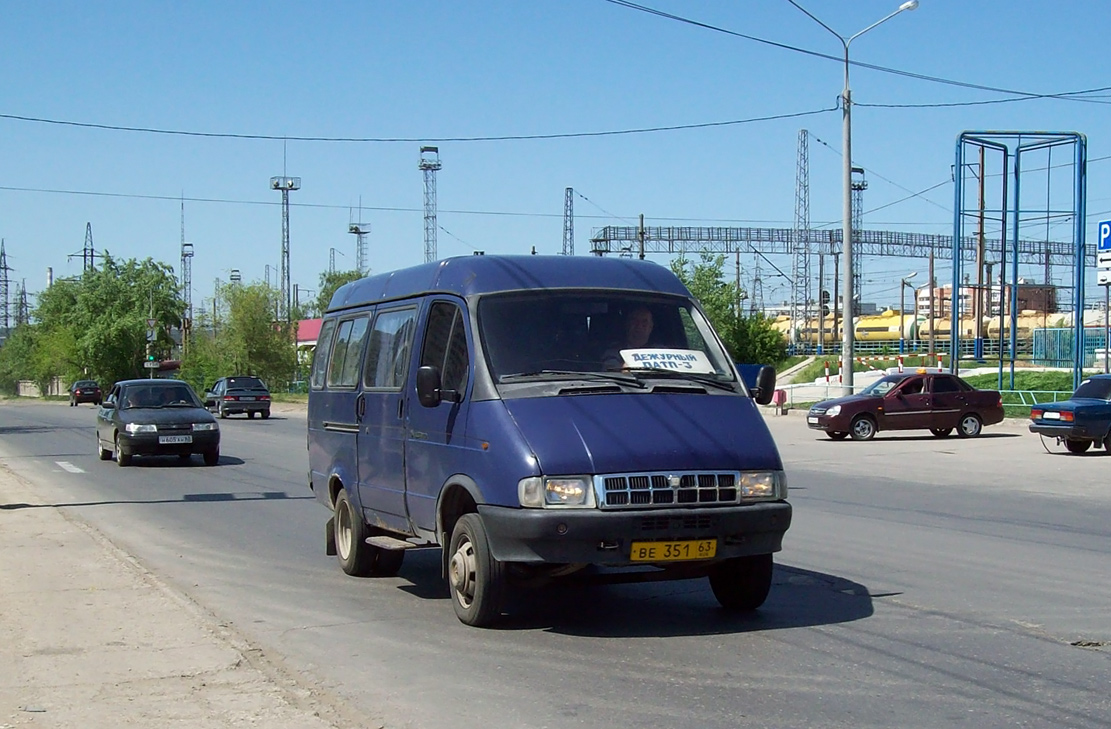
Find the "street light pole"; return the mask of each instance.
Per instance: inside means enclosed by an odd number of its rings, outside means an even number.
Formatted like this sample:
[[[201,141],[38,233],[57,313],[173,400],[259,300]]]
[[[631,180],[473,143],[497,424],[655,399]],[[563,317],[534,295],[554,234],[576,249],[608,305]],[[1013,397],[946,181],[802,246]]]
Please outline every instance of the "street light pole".
[[[788,0],[793,5],[841,41],[844,52],[844,85],[842,94],[843,126],[842,144],[843,164],[842,174],[843,192],[843,215],[842,236],[844,291],[842,298],[843,305],[842,380],[845,395],[853,394],[853,367],[855,328],[853,320],[853,298],[854,300],[851,183],[852,162],[851,155],[851,92],[849,80],[849,47],[852,41],[902,12],[917,9],[919,0],[906,0],[895,11],[846,39],[793,0]]]

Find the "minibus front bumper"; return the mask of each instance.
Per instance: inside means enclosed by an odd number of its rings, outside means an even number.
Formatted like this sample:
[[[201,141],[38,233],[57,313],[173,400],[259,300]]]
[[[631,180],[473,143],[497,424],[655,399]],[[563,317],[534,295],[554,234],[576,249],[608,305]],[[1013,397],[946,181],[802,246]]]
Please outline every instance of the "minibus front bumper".
[[[493,555],[499,561],[528,563],[568,564],[572,563],[617,566],[636,564],[631,555],[633,543],[641,545],[647,542],[688,542],[715,539],[716,545],[713,560],[772,553],[781,550],[783,535],[791,524],[792,508],[786,500],[725,507],[627,510],[547,509],[510,508],[487,505],[478,505]]]

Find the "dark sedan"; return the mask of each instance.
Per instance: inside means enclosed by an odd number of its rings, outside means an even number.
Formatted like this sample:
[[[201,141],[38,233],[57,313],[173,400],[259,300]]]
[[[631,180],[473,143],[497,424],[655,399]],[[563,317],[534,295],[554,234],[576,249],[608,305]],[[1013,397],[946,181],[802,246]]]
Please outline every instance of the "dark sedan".
[[[80,380],[73,383],[69,389],[69,403],[71,407],[76,406],[82,403],[92,403],[100,406],[102,399],[102,392],[97,382],[93,380]]]
[[[809,428],[825,431],[831,439],[840,440],[850,436],[856,440],[869,440],[879,431],[894,430],[927,429],[937,437],[946,437],[955,430],[960,437],[974,437],[980,434],[983,426],[1002,422],[1004,415],[1000,392],[987,390],[977,390],[956,375],[939,372],[917,371],[886,375],[855,395],[820,402],[811,407],[807,419]]]
[[[109,460],[115,455],[118,466],[128,466],[134,456],[171,455],[187,460],[194,454],[202,454],[206,466],[217,466],[220,454],[220,430],[216,421],[186,382],[176,380],[144,379],[117,382],[97,412],[98,454],[101,460]]]
[[[221,378],[214,383],[205,394],[205,406],[223,418],[233,414],[244,413],[249,418],[254,418],[257,413],[264,419],[269,418],[271,410],[271,395],[266,385],[260,378],[252,376],[230,376]]]
[[[1083,381],[1069,399],[1059,402],[1034,404],[1031,408],[1030,431],[1041,435],[1055,438],[1059,444],[1063,443],[1070,453],[1084,453],[1094,444],[1101,445],[1106,451],[1111,452],[1111,375],[1095,375]]]

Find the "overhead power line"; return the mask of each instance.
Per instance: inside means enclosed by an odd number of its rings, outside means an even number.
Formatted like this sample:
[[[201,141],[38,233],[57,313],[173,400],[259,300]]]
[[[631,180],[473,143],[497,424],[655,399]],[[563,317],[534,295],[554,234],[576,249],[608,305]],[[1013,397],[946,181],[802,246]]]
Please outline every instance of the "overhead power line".
[[[1054,94],[1041,94],[943,78],[857,61],[849,61],[852,66],[895,75],[951,86],[1032,98],[1053,98],[1064,100],[1093,103],[1111,103],[1107,101],[1081,98],[1085,94],[1108,90],[1103,88]],[[846,60],[841,57],[734,31],[707,23],[666,12],[627,0],[605,0],[605,2],[670,20],[785,50],[843,64]],[[863,104],[853,103],[859,106]]]
[[[441,137],[427,136],[407,138],[395,137],[340,137],[273,135],[242,133],[205,132],[116,125],[52,119],[0,113],[0,119],[101,130],[206,138],[337,143],[410,143],[427,142],[448,143],[544,140],[616,136],[732,126],[805,117],[833,112],[838,109],[835,105],[825,108],[733,120],[602,131],[541,134],[458,137]]]

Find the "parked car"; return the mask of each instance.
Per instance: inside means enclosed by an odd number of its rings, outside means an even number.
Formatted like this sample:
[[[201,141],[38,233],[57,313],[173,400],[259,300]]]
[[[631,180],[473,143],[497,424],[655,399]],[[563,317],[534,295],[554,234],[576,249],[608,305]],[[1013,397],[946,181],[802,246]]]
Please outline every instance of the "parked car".
[[[1029,428],[1031,432],[1055,438],[1059,444],[1063,443],[1069,452],[1076,454],[1083,453],[1094,445],[1101,446],[1111,453],[1111,375],[1093,375],[1082,382],[1068,400],[1049,403],[1036,403],[1031,408]]]
[[[69,389],[69,406],[74,407],[82,403],[92,403],[100,406],[102,399],[102,391],[98,384],[95,380],[78,380],[71,385]]]
[[[854,440],[869,440],[879,431],[896,430],[929,429],[936,437],[946,437],[955,430],[960,437],[975,437],[981,433],[983,426],[1000,423],[1005,416],[999,391],[977,390],[954,374],[919,370],[884,376],[860,392],[850,396],[819,402],[810,408],[807,419],[809,428],[823,431],[835,441],[851,436]]]
[[[220,432],[218,424],[188,384],[179,380],[157,379],[140,379],[117,382],[101,405],[97,415],[97,442],[99,459],[110,460],[114,455],[118,466],[128,466],[134,456],[171,455],[187,460],[194,454],[202,454],[206,466],[217,466],[220,454]]]
[[[218,379],[205,393],[205,406],[221,418],[225,418],[233,414],[245,413],[249,419],[260,413],[263,419],[270,418],[271,406],[271,394],[265,383],[259,377],[249,376],[231,376]]]

